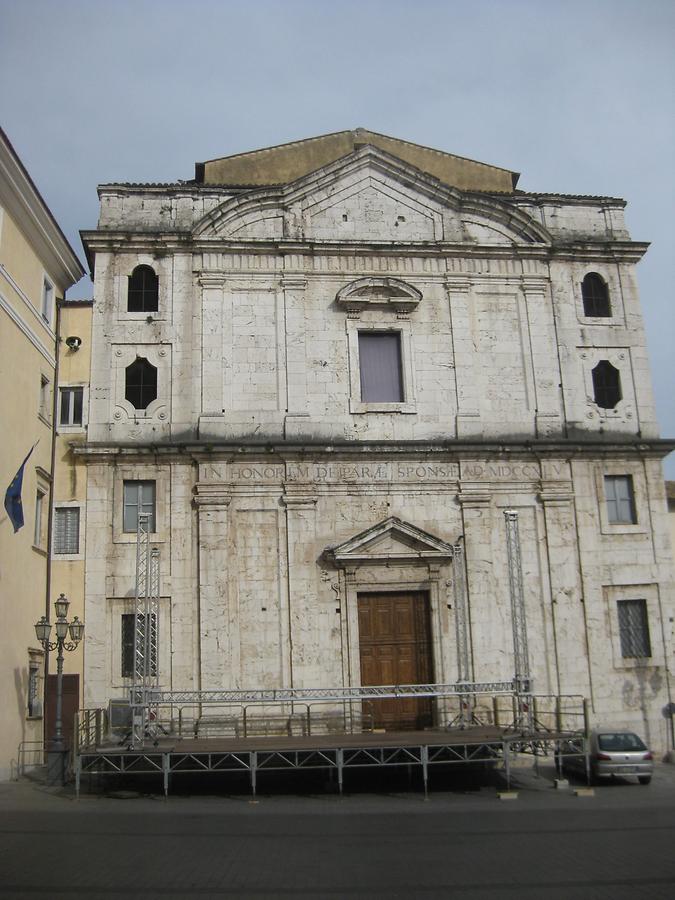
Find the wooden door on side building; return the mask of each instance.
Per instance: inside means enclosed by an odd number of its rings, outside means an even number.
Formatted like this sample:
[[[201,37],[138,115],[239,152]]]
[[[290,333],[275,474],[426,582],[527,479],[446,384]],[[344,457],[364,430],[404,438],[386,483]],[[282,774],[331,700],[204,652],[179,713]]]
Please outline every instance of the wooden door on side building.
[[[79,708],[79,674],[63,674],[62,679],[62,734],[65,747],[71,747],[73,742],[73,732],[75,715]],[[46,684],[46,708],[45,737],[48,747],[54,738],[56,722],[57,675],[49,675]]]
[[[429,601],[427,592],[385,592],[358,594],[358,610],[361,674],[361,685],[395,685],[429,683],[433,681],[432,669]],[[382,699],[363,704],[364,715],[372,710],[375,727],[391,730],[414,730],[432,725],[431,698]]]

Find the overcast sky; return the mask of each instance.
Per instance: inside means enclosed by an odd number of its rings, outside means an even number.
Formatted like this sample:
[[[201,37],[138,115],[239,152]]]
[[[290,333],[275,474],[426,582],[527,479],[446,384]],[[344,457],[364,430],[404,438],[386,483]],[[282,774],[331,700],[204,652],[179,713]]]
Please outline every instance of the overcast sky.
[[[78,231],[97,224],[97,183],[120,181],[170,181],[193,178],[196,161],[359,126],[521,172],[519,187],[525,190],[617,196],[628,200],[627,220],[634,239],[653,242],[638,271],[662,435],[675,438],[673,271],[675,238],[675,0],[359,0],[249,0],[0,0],[0,122],[79,256],[84,259]],[[88,277],[69,292],[70,299],[92,296]],[[675,453],[667,466],[668,476],[675,479]]]

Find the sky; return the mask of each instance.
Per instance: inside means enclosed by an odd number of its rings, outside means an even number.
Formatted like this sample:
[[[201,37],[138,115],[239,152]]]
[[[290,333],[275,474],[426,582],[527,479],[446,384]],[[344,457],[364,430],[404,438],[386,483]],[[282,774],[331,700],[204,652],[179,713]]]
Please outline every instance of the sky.
[[[98,211],[97,184],[118,181],[161,182],[193,178],[195,162],[344,129],[362,127],[520,172],[519,188],[528,191],[615,196],[628,200],[627,221],[633,239],[652,243],[638,271],[661,433],[675,438],[673,266],[675,251],[675,0],[335,0],[11,0],[0,0],[0,122],[75,250],[84,259],[78,230],[95,227]],[[70,299],[92,297],[92,284],[87,277],[67,293]],[[675,452],[666,465],[667,476],[675,480]]]

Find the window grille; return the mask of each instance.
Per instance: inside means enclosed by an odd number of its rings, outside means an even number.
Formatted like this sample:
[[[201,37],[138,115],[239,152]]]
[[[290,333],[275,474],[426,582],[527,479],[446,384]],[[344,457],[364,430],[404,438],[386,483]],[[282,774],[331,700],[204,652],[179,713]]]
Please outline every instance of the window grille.
[[[59,421],[59,425],[81,425],[83,420],[83,398],[84,390],[82,387],[60,388]]]
[[[62,507],[54,509],[54,554],[79,554],[80,511],[79,507]]]
[[[359,361],[361,396],[362,402],[403,402],[404,398],[401,359],[401,347],[400,334],[396,332],[359,332],[358,338],[359,346]]]
[[[144,358],[137,358],[135,362],[127,367],[125,373],[125,397],[136,409],[143,410],[147,408],[149,404],[157,398],[157,369]]]
[[[42,715],[42,705],[40,701],[39,685],[40,665],[36,662],[29,662],[28,683],[27,710],[28,717],[38,717]]]
[[[599,407],[607,409],[613,409],[622,398],[620,378],[619,370],[614,367],[609,361],[603,360],[592,370],[592,374],[594,393],[594,400]]]
[[[135,268],[129,279],[127,308],[129,312],[153,312],[158,310],[158,277],[150,266],[140,265]]]
[[[121,670],[122,677],[129,678],[133,677],[135,656],[134,637],[135,613],[122,614],[121,620],[122,634],[122,647]],[[156,627],[156,615],[150,614],[150,630],[149,639],[150,656],[148,663],[150,671],[145,674],[154,677],[157,673],[157,643],[155,631]],[[140,618],[145,622],[145,616],[140,613]]]
[[[646,599],[628,599],[617,601],[619,629],[622,657],[627,658],[640,658],[651,657],[651,648],[646,603]]]
[[[617,476],[604,476],[607,516],[609,524],[636,524],[637,520],[634,497],[632,475],[619,475]]]
[[[609,298],[609,294],[607,285],[599,274],[593,272],[587,274],[584,278],[582,284],[582,297],[584,309],[584,315],[587,317],[611,317],[611,308]]]
[[[156,488],[155,481],[125,481],[123,487],[124,498],[123,521],[123,532],[137,532],[138,516],[142,512],[150,515],[148,526],[150,532],[156,532],[156,518],[155,514],[156,498]]]

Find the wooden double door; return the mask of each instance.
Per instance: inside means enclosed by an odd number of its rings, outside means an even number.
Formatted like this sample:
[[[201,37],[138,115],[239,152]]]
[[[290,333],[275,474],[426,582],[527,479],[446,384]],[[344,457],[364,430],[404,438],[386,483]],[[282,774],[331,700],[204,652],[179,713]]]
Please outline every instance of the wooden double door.
[[[361,674],[361,685],[395,685],[429,683],[433,681],[429,600],[427,592],[406,592],[386,593],[379,592],[358,594],[358,610]],[[372,712],[375,727],[391,730],[414,730],[432,725],[431,698],[382,699],[364,702],[364,714]]]

